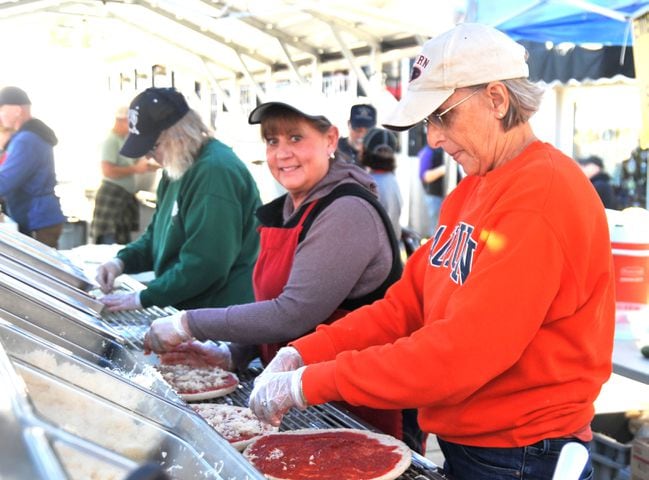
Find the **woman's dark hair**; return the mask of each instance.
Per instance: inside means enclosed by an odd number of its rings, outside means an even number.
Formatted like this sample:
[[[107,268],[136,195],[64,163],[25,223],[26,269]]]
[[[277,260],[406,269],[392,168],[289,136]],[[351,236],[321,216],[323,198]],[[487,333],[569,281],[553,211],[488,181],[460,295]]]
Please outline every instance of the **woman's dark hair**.
[[[384,147],[380,147],[372,152],[363,151],[361,158],[361,164],[375,170],[394,171],[396,168],[396,160],[394,151],[390,147],[386,146]]]

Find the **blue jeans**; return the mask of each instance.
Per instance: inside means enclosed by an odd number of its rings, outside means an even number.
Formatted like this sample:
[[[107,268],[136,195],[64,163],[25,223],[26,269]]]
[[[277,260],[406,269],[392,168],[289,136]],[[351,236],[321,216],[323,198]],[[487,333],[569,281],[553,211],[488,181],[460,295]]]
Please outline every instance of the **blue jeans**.
[[[489,448],[468,446],[447,442],[438,437],[438,443],[445,457],[444,468],[444,474],[453,480],[551,480],[553,475],[561,448],[568,442],[578,441],[574,439],[546,439],[527,447],[511,448]],[[593,472],[590,458],[579,480],[592,480]],[[588,448],[588,443],[579,442]]]

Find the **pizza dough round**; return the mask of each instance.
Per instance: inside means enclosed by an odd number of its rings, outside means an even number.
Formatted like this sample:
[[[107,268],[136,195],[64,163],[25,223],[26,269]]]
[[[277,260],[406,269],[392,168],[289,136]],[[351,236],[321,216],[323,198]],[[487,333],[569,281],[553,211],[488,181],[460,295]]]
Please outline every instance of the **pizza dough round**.
[[[218,367],[213,367],[197,368],[181,364],[176,364],[170,365],[164,364],[156,367],[160,372],[163,378],[178,394],[182,398],[187,401],[194,401],[218,398],[233,392],[239,386],[239,381],[237,377],[234,373],[226,371]]]
[[[180,393],[179,391],[179,396],[186,401],[189,402],[201,401],[206,400],[218,398],[230,394],[238,388],[238,380],[237,382],[228,387],[222,387],[209,390],[203,392],[189,393]]]
[[[192,404],[191,408],[207,421],[209,425],[213,428],[235,448],[241,452],[254,440],[261,435],[277,431],[277,428],[269,424],[262,422],[249,408],[224,404],[208,403]]]
[[[342,478],[349,480],[392,480],[397,478],[411,465],[412,453],[405,443],[385,434],[353,429],[304,429],[263,435],[252,442],[242,453],[267,478],[273,480],[305,480],[316,477],[320,480],[338,480]]]

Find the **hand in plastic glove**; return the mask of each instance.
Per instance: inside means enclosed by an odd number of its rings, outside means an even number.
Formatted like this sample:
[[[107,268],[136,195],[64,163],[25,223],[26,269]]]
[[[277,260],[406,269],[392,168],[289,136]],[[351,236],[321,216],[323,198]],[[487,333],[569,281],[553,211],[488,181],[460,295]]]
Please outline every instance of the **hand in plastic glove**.
[[[221,342],[214,342],[210,341],[202,342],[196,340],[181,344],[166,353],[159,354],[160,360],[162,364],[169,364],[171,365],[180,363],[199,368],[216,366],[225,370],[231,371],[233,366],[230,350],[228,344]]]
[[[115,294],[106,295],[99,299],[107,308],[111,312],[127,310],[133,310],[142,308],[139,296],[139,292],[131,292],[133,293]]]
[[[103,293],[109,293],[113,288],[115,279],[124,272],[124,264],[119,258],[114,258],[109,261],[99,266],[97,270],[96,279]]]
[[[264,378],[256,382],[250,397],[249,404],[252,411],[262,420],[275,426],[279,426],[284,415],[289,409],[294,407],[304,410],[308,406],[302,392],[302,375],[306,367],[300,367],[299,369],[287,372],[270,373],[266,374]]]
[[[172,350],[182,343],[190,341],[193,337],[186,327],[183,319],[186,312],[180,311],[172,315],[157,319],[153,321],[148,332],[144,336],[144,353],[147,354],[151,352],[162,353]]]
[[[302,357],[294,347],[281,347],[274,357],[261,374],[283,372],[295,370],[303,366],[304,364]]]

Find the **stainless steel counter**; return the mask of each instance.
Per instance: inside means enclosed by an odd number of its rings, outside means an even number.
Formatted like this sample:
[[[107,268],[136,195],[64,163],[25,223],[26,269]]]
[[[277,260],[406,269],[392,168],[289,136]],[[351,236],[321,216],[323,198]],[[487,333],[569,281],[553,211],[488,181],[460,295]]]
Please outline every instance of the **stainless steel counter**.
[[[38,262],[31,263],[29,257],[16,262],[2,252],[4,247],[0,241],[0,359],[4,358],[4,371],[13,381],[1,384],[12,385],[3,405],[0,395],[0,426],[3,432],[11,432],[5,455],[0,447],[0,478],[76,478],[68,458],[80,458],[103,474],[117,470],[123,475],[144,462],[153,462],[176,479],[204,478],[253,480],[264,478],[182,400],[151,368],[157,357],[143,355],[142,337],[152,321],[177,311],[170,307],[113,313],[102,310],[85,290],[53,276],[41,269]],[[341,408],[328,404],[309,408],[305,411],[292,410],[285,417],[280,429],[315,428],[371,428]],[[404,480],[443,479],[435,465],[415,453],[412,465],[399,479]],[[259,369],[251,369],[242,376],[240,388],[220,401],[246,406],[253,380]],[[138,288],[126,279],[120,288]],[[114,425],[121,425],[123,429],[113,430]]]

